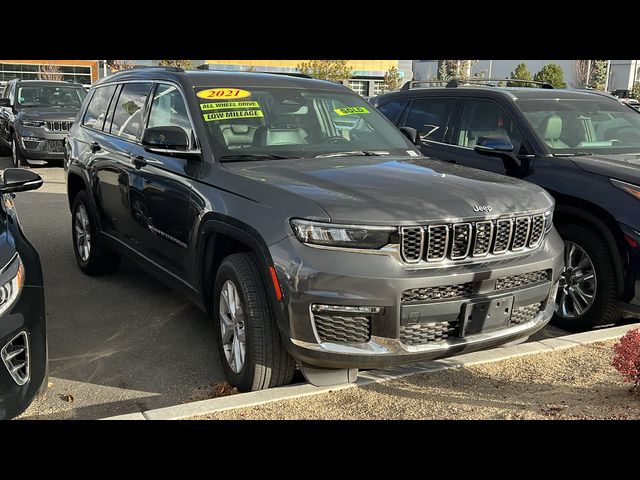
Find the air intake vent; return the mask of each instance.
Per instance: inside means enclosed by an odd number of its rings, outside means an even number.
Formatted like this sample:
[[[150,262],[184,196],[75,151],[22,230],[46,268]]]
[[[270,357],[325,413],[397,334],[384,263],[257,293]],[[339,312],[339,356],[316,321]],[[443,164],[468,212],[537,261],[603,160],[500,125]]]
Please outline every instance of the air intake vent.
[[[541,307],[542,303],[535,303],[525,306],[517,307],[513,309],[509,324],[510,326],[524,323],[528,322],[532,320],[539,314]]]
[[[471,282],[461,284],[430,287],[409,289],[403,291],[401,299],[402,302],[424,301],[437,301],[470,296],[473,292],[473,283]]]
[[[459,324],[458,320],[451,322],[444,322],[422,323],[412,324],[400,327],[400,340],[403,344],[411,346],[418,345],[444,340],[451,336],[457,336],[457,332]]]
[[[495,242],[493,248],[493,253],[498,254],[506,252],[509,247],[509,244],[511,240],[513,227],[513,221],[510,219],[501,219],[496,221],[496,227]]]
[[[489,221],[482,222],[476,222],[476,228],[473,252],[473,256],[478,257],[487,255],[490,249],[493,236],[493,222]]]
[[[436,225],[428,227],[428,234],[427,257],[427,261],[436,261],[443,260],[446,256],[448,245],[449,229],[447,225]]]
[[[370,317],[366,315],[348,316],[349,315],[321,314],[314,313],[313,317],[318,335],[322,342],[353,343],[364,343],[369,341],[371,337],[370,330]]]
[[[466,258],[469,252],[471,244],[471,239],[472,225],[469,223],[463,223],[453,225],[453,235],[451,251],[451,259],[459,259]]]
[[[422,259],[424,242],[424,228],[420,227],[402,227],[400,228],[402,243],[402,256],[405,262],[410,263],[417,263]]]
[[[26,332],[21,332],[5,345],[0,352],[1,357],[5,366],[13,379],[19,385],[23,385],[28,382],[30,374],[28,338]]]
[[[511,249],[513,251],[518,251],[524,249],[527,243],[527,238],[529,233],[530,227],[530,217],[519,217],[515,219],[515,224],[514,228],[513,241]]]

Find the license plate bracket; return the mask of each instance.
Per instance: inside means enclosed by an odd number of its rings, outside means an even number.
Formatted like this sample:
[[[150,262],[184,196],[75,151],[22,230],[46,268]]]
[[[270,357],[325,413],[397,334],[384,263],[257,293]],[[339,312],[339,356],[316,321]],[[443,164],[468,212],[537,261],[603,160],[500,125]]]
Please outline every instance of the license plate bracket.
[[[511,295],[497,298],[472,301],[463,305],[461,316],[463,328],[462,327],[462,337],[469,335],[496,330],[507,327],[513,310],[514,297]]]

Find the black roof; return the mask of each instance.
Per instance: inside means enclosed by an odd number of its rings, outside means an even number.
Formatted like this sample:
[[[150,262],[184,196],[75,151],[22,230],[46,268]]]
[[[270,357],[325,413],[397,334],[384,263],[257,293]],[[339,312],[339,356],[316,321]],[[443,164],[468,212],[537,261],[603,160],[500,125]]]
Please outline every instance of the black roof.
[[[301,77],[297,75],[275,74],[267,73],[195,70],[183,71],[177,68],[169,67],[151,67],[147,68],[135,68],[119,72],[100,80],[96,85],[127,80],[139,79],[158,80],[166,79],[197,87],[252,87],[271,86],[297,88],[307,88],[342,91],[346,90],[346,86],[328,81]]]
[[[40,85],[76,87],[81,88],[83,87],[82,84],[75,82],[60,81],[50,80],[30,80],[16,79],[12,79],[7,83],[15,82],[13,83],[27,84]]]

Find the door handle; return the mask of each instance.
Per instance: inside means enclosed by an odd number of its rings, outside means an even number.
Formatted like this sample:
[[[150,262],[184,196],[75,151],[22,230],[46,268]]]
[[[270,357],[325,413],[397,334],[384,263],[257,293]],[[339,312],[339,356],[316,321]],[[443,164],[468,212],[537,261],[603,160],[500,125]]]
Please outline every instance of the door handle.
[[[138,169],[139,169],[147,165],[147,161],[141,156],[133,156],[131,157],[133,165]]]
[[[94,153],[100,150],[101,148],[100,144],[98,142],[94,142],[90,144],[90,148],[93,153]]]

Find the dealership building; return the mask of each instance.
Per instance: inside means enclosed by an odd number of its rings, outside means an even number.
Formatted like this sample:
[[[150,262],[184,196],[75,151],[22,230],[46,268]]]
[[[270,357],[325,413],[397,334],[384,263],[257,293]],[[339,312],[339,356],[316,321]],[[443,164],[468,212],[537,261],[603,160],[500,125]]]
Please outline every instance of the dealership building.
[[[77,82],[82,84],[89,85],[97,81],[100,75],[99,70],[99,60],[0,60],[0,82],[5,82],[16,78],[27,80],[34,80],[41,79],[47,67],[56,66],[56,73],[63,81]]]

